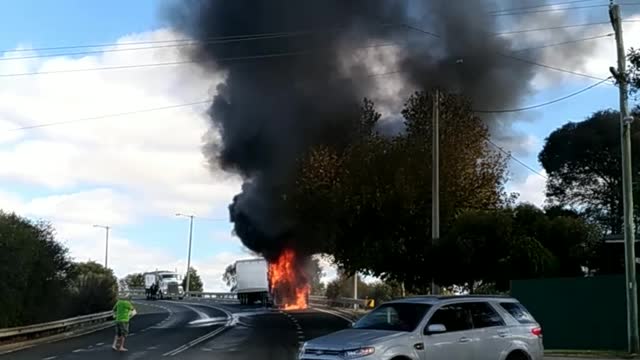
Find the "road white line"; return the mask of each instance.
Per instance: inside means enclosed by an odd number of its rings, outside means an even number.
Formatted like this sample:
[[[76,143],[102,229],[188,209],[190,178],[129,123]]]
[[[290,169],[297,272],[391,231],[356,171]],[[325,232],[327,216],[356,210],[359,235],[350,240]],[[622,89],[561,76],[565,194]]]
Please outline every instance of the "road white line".
[[[173,356],[178,354],[209,339],[217,335],[225,330],[230,327],[225,325],[215,330],[196,339],[191,341],[188,343],[168,352],[164,353],[163,356]]]
[[[168,302],[186,307],[193,311],[198,311],[187,305],[203,306],[211,308],[225,313],[227,320],[226,324],[215,330],[189,342],[173,350],[167,352],[162,355],[164,356],[174,356],[215,336],[219,334],[232,326],[236,322],[234,317],[232,313],[227,310],[223,308],[211,305],[200,303],[197,304],[193,303],[178,302],[168,301]],[[207,317],[209,316],[205,314]]]
[[[351,319],[344,315],[337,312],[332,311],[318,308],[313,308],[313,310],[320,312],[321,312],[335,316],[347,321],[348,322],[352,324],[354,323],[353,319]]]
[[[56,356],[50,356],[52,357],[48,357],[41,359],[44,360],[52,360],[58,357]]]

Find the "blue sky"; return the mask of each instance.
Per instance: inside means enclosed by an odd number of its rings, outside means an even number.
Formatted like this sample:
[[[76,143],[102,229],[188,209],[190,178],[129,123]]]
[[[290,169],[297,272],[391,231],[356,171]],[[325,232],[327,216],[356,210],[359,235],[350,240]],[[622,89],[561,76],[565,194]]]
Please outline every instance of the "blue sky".
[[[116,271],[120,276],[129,271],[158,266],[162,267],[185,266],[188,219],[174,217],[175,212],[194,212],[204,218],[195,220],[192,260],[207,273],[208,288],[218,290],[220,270],[235,258],[244,257],[239,240],[231,238],[226,208],[229,199],[219,194],[232,194],[238,182],[215,173],[214,180],[207,180],[207,171],[194,169],[204,161],[198,158],[199,139],[207,125],[189,113],[184,113],[193,119],[193,147],[185,151],[179,137],[156,142],[154,133],[141,140],[153,144],[138,147],[135,141],[115,144],[127,135],[117,130],[144,120],[133,117],[91,123],[95,130],[86,124],[63,126],[50,132],[37,130],[22,132],[4,141],[0,133],[0,167],[20,167],[14,171],[0,172],[0,204],[0,208],[22,212],[31,217],[49,219],[60,225],[61,233],[79,260],[93,259],[102,261],[101,232],[91,228],[91,223],[104,223],[105,218],[114,219],[113,230]],[[74,0],[43,1],[39,0],[21,0],[6,4],[0,14],[0,21],[6,30],[0,36],[0,49],[11,49],[21,46],[36,48],[85,44],[112,43],[128,35],[156,39],[169,35],[159,30],[166,25],[159,6],[163,2],[152,0],[93,2]],[[3,93],[15,102],[36,103],[21,110],[0,108],[0,128],[9,129],[25,124],[12,121],[13,117],[32,114],[34,123],[43,122],[42,117],[56,121],[163,105],[160,100],[170,97],[155,91],[155,87],[140,89],[143,85],[159,81],[160,87],[185,86],[186,81],[169,72],[166,79],[146,78],[126,89],[135,95],[148,96],[149,106],[134,101],[131,106],[80,109],[56,106],[56,100],[37,99],[56,89],[55,81],[69,84],[78,79],[54,75],[40,82],[30,79],[0,79],[0,100]],[[532,137],[538,141],[518,157],[538,170],[537,155],[544,139],[549,133],[568,121],[580,121],[596,110],[617,106],[617,90],[610,86],[601,86],[575,98],[520,115],[528,120],[514,121],[514,129]],[[567,76],[523,100],[522,106],[537,104],[563,96],[591,84],[591,80]],[[109,102],[111,96],[121,92],[131,73],[97,77],[92,84],[106,84],[100,94],[106,94],[98,103]],[[514,180],[510,188],[514,190],[538,192],[524,195],[525,200],[540,198],[543,182],[531,191],[526,185],[527,177],[536,176],[515,163],[510,167]],[[178,103],[196,100],[192,94],[207,94],[210,83],[201,82],[183,91],[172,91],[171,99]],[[83,93],[94,91],[91,85],[83,90],[64,89],[67,103],[84,104]],[[100,156],[79,160],[74,151],[85,152],[88,140],[95,137],[101,144],[99,148],[90,147]],[[161,152],[155,155],[163,146],[178,149],[171,156],[192,160],[185,166],[180,162],[162,161]],[[143,180],[153,182],[154,176],[158,176],[158,188],[132,200],[127,197],[138,189],[143,193],[147,190]],[[30,165],[46,166],[53,164],[50,174],[42,174],[36,179],[29,178]],[[49,152],[69,155],[64,161],[65,174],[56,174],[58,156],[43,160]],[[155,204],[152,195],[176,190],[171,202]],[[118,169],[117,149],[132,150]],[[137,174],[137,165],[153,163],[152,170]],[[38,106],[55,110],[55,117],[38,113]],[[186,75],[195,83],[202,77],[192,68]],[[631,35],[626,45],[633,46],[640,38],[637,33]],[[193,208],[186,202],[181,204],[181,194],[193,200]],[[218,184],[220,189],[206,189],[207,182]],[[103,163],[114,169],[101,173]],[[108,62],[105,58],[90,58],[90,61]],[[113,196],[112,201],[101,201],[104,195]],[[66,64],[81,59],[76,58],[65,58]],[[109,61],[132,61],[124,57]],[[180,172],[190,173],[189,177],[181,178]],[[13,72],[2,68],[0,63],[0,73]],[[147,135],[143,127],[138,134]],[[153,125],[161,121],[151,118]],[[46,59],[35,66],[44,66]],[[61,132],[71,129],[72,135]]]

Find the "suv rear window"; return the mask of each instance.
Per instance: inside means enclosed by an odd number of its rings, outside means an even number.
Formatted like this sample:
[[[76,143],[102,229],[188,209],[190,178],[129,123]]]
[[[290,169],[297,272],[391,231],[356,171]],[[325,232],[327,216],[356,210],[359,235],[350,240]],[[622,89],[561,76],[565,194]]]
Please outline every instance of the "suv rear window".
[[[505,303],[500,303],[500,306],[516,319],[519,323],[524,324],[532,324],[536,323],[535,319],[532,316],[525,308],[522,304],[514,302],[507,302]]]

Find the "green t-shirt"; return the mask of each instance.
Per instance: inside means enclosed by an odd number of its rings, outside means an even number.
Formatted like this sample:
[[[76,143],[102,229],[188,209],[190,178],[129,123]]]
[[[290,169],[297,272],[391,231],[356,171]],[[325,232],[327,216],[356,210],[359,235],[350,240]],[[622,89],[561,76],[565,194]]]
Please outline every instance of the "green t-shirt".
[[[118,300],[114,306],[114,310],[116,313],[116,321],[119,322],[129,322],[130,316],[130,312],[134,309],[133,306],[130,301],[126,300]]]

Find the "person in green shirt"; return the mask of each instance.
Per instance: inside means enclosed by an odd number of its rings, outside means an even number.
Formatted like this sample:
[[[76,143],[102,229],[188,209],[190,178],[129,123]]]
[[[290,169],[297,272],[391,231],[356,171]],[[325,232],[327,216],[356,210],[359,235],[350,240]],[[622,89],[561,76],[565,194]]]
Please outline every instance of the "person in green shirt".
[[[119,299],[116,303],[113,308],[114,313],[116,334],[112,348],[117,351],[128,351],[124,347],[125,339],[129,331],[129,320],[136,312],[130,300],[129,296]]]

